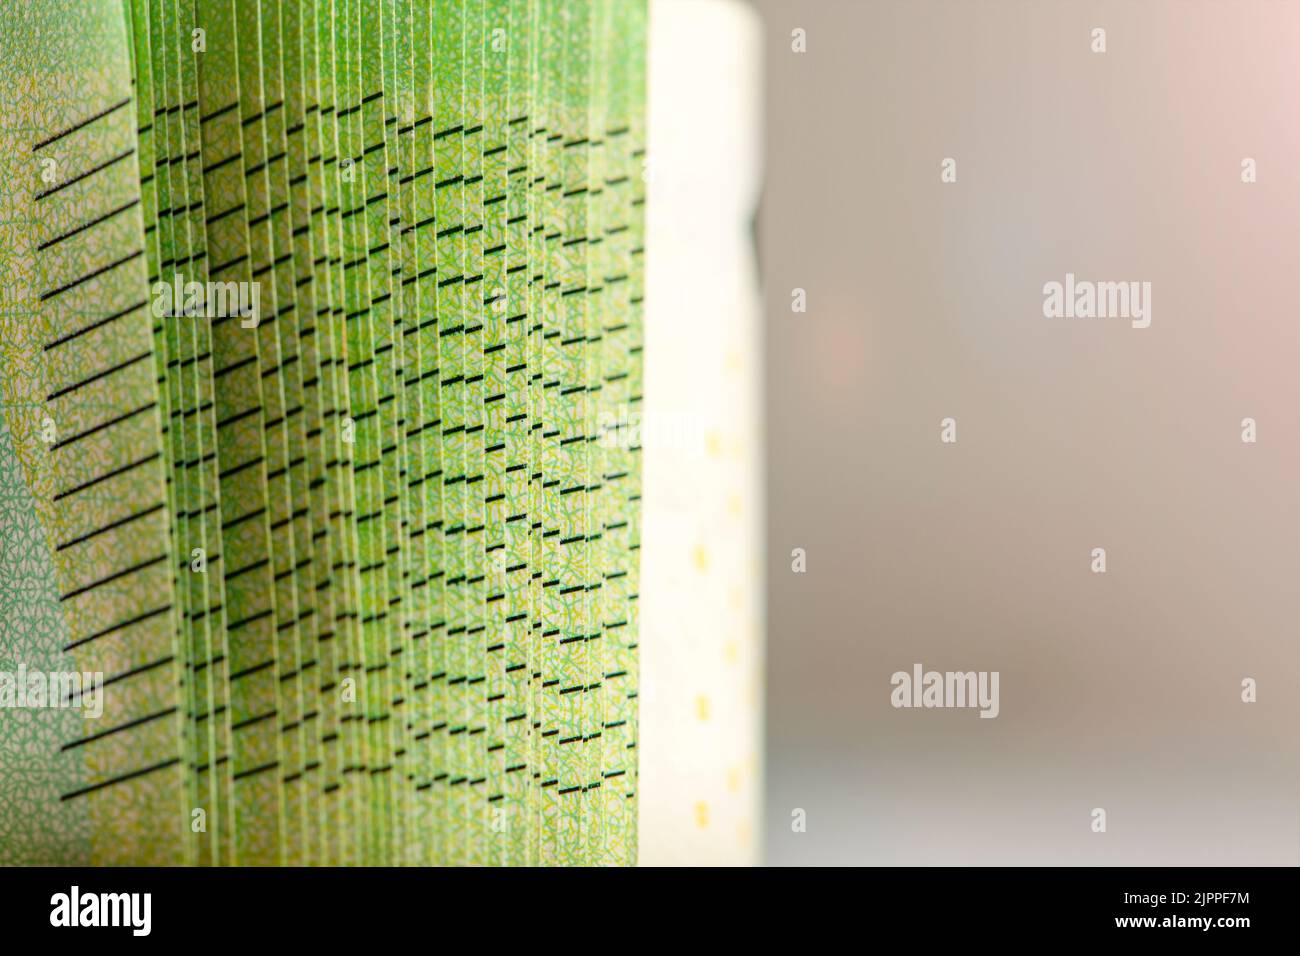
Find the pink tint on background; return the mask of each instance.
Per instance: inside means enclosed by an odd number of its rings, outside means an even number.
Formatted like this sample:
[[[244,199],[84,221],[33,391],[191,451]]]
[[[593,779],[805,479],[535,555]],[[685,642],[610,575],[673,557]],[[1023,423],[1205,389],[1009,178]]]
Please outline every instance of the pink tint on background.
[[[765,194],[759,235],[766,305],[769,652],[766,847],[771,863],[1295,864],[1300,858],[1300,633],[1300,43],[1300,3],[792,2],[761,0],[767,35]],[[1001,716],[891,708],[889,676],[919,661],[936,670],[1000,670]],[[1069,273],[1088,280],[1152,282],[1153,324],[1140,331],[1123,319],[1044,319],[1042,286]],[[940,419],[957,419],[958,444],[939,443]],[[1107,548],[1108,574],[1089,572],[1091,548]],[[807,549],[808,573],[790,573],[790,548]],[[1240,703],[1241,678],[1259,681],[1259,702]],[[807,289],[808,314],[790,314],[792,288]],[[1091,808],[1107,808],[1108,833],[1089,831]],[[1240,442],[1240,420],[1258,420],[1258,444]],[[1259,182],[1241,184],[1240,160],[1257,160]],[[1092,27],[1107,29],[1107,53],[1089,51]],[[940,162],[957,159],[958,183],[940,183]],[[808,53],[790,52],[792,28],[807,30]],[[790,832],[791,809],[807,811],[807,833]]]

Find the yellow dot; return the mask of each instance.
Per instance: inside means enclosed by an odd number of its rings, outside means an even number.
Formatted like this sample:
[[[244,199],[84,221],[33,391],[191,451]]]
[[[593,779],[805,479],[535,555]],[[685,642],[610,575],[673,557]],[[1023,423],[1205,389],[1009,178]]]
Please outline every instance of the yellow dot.
[[[699,695],[696,700],[696,710],[698,719],[705,721],[709,720],[710,708],[710,703],[708,697],[704,695]]]
[[[740,611],[742,607],[743,595],[741,588],[734,586],[730,588],[728,596],[730,606],[733,611]]]
[[[739,493],[731,492],[728,498],[728,510],[732,517],[737,518],[741,517],[743,508],[742,499]]]
[[[722,450],[722,441],[721,437],[717,431],[711,430],[706,437],[706,446],[708,454],[713,457],[720,457]]]
[[[737,792],[741,789],[742,777],[742,773],[740,767],[730,767],[727,773],[727,787],[732,793]]]
[[[724,647],[724,653],[727,663],[734,664],[738,662],[739,656],[739,646],[738,642],[731,640],[726,643]]]
[[[694,549],[693,554],[694,563],[697,569],[701,572],[707,571],[709,562],[709,556],[707,550],[703,544],[697,544]]]
[[[751,829],[748,821],[742,821],[737,828],[737,837],[739,844],[743,847],[748,847],[751,836]]]
[[[706,828],[709,824],[709,808],[706,802],[701,801],[696,803],[695,808],[695,817],[697,825],[701,828]]]

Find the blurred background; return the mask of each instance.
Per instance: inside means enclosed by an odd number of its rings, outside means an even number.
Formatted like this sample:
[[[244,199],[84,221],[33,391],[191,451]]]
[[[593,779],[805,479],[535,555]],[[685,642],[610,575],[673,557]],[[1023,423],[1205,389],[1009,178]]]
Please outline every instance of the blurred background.
[[[760,859],[771,864],[1297,864],[1298,858],[1300,391],[1295,283],[1300,267],[1299,4],[1272,2],[894,2],[890,0],[755,0],[745,11],[762,30],[762,195],[756,235],[765,314],[761,325],[766,587],[766,702]],[[893,709],[889,676],[920,661],[927,669],[1000,671],[1001,716],[989,721],[972,710]],[[1044,319],[1042,286],[1070,272],[1082,279],[1151,282],[1153,321]],[[940,443],[940,420],[956,419],[957,443]],[[1244,417],[1258,421],[1258,443],[1241,442]],[[1107,549],[1107,573],[1090,571],[1095,547]],[[1092,833],[1092,809],[1107,810],[1107,833]],[[806,549],[806,573],[791,572],[792,548]],[[1257,703],[1240,700],[1245,677],[1258,681]],[[941,183],[941,162],[955,158],[957,182]],[[1256,160],[1257,183],[1240,181],[1245,157]],[[791,312],[793,289],[806,290],[807,312]],[[1092,53],[1095,27],[1105,29],[1106,52]],[[805,30],[806,52],[792,50],[792,30]],[[806,832],[791,829],[795,810],[806,814]]]

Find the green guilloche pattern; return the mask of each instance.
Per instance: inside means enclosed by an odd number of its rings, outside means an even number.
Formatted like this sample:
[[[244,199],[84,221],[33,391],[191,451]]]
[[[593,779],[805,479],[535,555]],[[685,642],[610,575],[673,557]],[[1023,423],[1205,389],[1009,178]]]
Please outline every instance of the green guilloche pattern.
[[[30,0],[0,18],[0,25],[0,359],[0,668],[103,675],[101,717],[54,706],[0,707],[0,862],[219,865],[614,865],[635,863],[640,442],[628,425],[641,415],[646,0],[87,0],[73,13],[58,0]]]

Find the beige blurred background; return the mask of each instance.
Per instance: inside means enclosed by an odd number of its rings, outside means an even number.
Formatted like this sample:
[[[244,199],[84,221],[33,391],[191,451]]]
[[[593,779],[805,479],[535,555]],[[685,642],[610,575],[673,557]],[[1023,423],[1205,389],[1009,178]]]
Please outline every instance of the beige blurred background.
[[[1297,746],[1300,675],[1300,304],[1300,4],[1275,2],[915,2],[755,0],[766,31],[765,187],[758,236],[766,315],[767,760],[762,835],[769,864],[1294,864],[1299,860]],[[981,720],[973,710],[894,710],[889,676],[917,662],[938,670],[1000,670],[1001,716]],[[1141,331],[1122,319],[1044,319],[1042,285],[1069,272],[1083,279],[1151,281],[1153,324]],[[958,443],[940,444],[940,419],[956,418]],[[1107,549],[1107,574],[1090,573],[1092,548]],[[1258,703],[1240,701],[1242,678],[1258,680]],[[1257,419],[1258,443],[1242,444],[1240,421]],[[1257,160],[1258,183],[1240,182],[1242,158]],[[792,574],[790,550],[807,549],[807,573]],[[957,183],[939,182],[944,157],[957,159]],[[1090,52],[1092,27],[1106,29],[1107,53]],[[808,313],[791,314],[793,288],[807,290]],[[807,30],[807,53],[791,52],[791,29]],[[1107,809],[1107,833],[1090,831],[1094,807]],[[807,832],[791,832],[793,809],[806,811]]]

